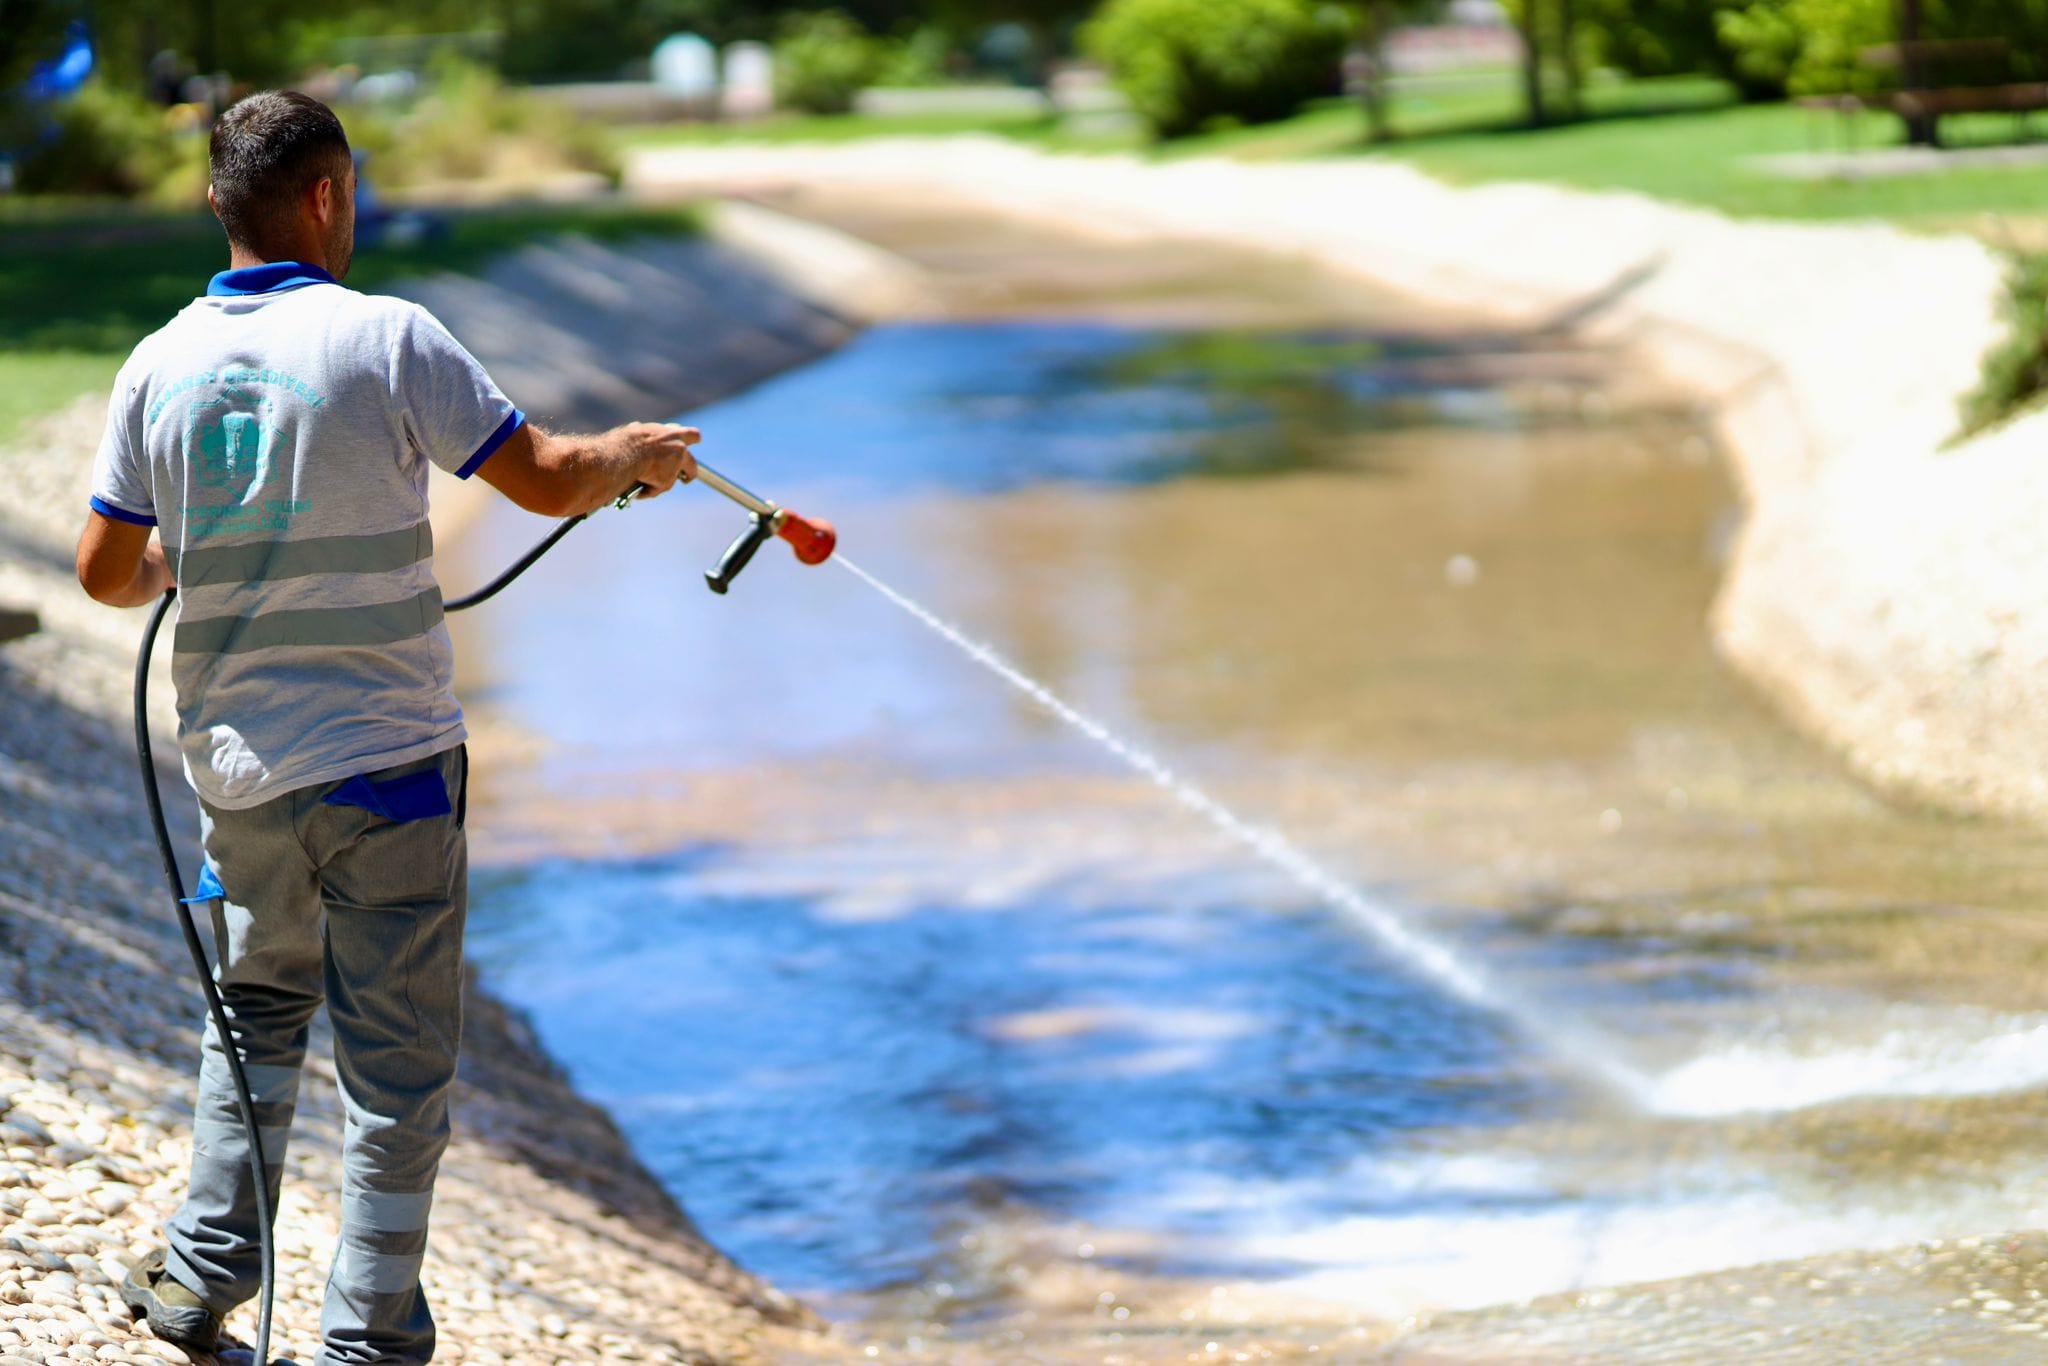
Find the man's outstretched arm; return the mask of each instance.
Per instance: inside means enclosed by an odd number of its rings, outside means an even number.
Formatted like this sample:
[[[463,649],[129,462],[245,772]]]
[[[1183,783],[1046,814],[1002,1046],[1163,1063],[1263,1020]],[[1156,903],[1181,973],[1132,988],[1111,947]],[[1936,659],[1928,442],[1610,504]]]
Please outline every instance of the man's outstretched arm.
[[[79,582],[89,596],[101,603],[122,608],[149,603],[174,584],[161,544],[152,539],[152,527],[115,520],[95,510],[90,511],[77,550],[76,566]]]
[[[479,476],[523,509],[555,517],[586,514],[619,497],[636,483],[645,487],[640,497],[653,497],[695,476],[695,462],[689,447],[702,438],[698,429],[663,423],[631,423],[594,435],[554,435],[525,422],[476,470]]]

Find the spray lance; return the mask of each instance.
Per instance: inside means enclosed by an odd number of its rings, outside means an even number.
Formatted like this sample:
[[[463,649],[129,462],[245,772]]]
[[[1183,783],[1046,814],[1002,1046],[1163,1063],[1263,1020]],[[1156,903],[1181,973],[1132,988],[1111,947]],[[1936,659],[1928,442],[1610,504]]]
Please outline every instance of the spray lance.
[[[754,494],[701,463],[697,467],[696,479],[751,512],[749,528],[733,541],[714,568],[706,572],[707,585],[714,593],[725,595],[730,584],[772,535],[789,542],[797,559],[808,566],[823,563],[836,549],[836,531],[829,522],[804,517]]]
[[[174,586],[157,601],[140,644],[134,684],[134,730],[145,798],[165,876],[216,1034],[221,1039],[245,1133],[257,1207],[261,1283],[257,1340],[249,1359],[259,1366],[268,1366],[275,1283],[273,1216],[257,1129],[254,1101],[239,1048],[191,909],[166,820],[151,749],[147,720],[148,676],[155,640],[177,592]],[[704,576],[711,591],[721,596],[769,538],[785,539],[801,564],[816,565],[832,557],[837,544],[836,531],[830,522],[804,516],[757,495],[699,461],[694,479],[747,510],[750,523]],[[583,513],[564,518],[539,542],[478,591],[444,604],[444,612],[460,611],[484,603],[523,574],[589,514]],[[637,483],[618,498],[613,506],[625,509],[645,487]],[[220,1360],[231,1361],[239,1354],[227,1353]]]

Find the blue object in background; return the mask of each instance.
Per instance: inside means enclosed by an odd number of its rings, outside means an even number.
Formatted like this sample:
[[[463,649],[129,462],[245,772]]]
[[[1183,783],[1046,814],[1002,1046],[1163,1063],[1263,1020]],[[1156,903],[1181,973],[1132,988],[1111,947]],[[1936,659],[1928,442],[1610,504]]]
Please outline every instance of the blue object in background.
[[[74,21],[66,27],[63,50],[56,58],[36,64],[21,88],[22,95],[30,102],[48,101],[74,94],[91,75],[96,65],[94,52],[87,27],[82,21]]]
[[[53,101],[75,94],[92,75],[96,62],[88,28],[82,21],[73,21],[66,26],[63,50],[55,57],[37,64],[14,94],[28,113],[22,126],[28,130],[26,143],[11,146],[0,144],[0,193],[13,190],[16,165],[31,151],[48,143],[57,134],[57,126],[45,107]],[[4,109],[8,101],[0,98],[0,109]]]

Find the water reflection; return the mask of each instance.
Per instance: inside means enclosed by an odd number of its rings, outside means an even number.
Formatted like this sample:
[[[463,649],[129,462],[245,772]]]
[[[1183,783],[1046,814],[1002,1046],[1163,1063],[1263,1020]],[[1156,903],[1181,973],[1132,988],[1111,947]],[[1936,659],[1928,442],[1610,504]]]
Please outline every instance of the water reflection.
[[[1531,416],[1471,366],[1514,349],[1506,342],[1481,349],[1347,332],[1176,332],[1077,320],[898,324],[875,329],[830,358],[693,417],[718,443],[743,442],[749,477],[761,484],[822,481],[837,491],[905,495],[938,489],[985,494],[1054,482],[1146,483],[1199,474],[1267,474],[1339,463],[1354,470],[1370,467],[1371,451],[1356,444],[1364,433],[1418,425],[1525,426]]]
[[[554,866],[492,882],[477,898],[492,907],[481,960],[498,988],[537,1015],[546,1044],[622,1122],[644,1156],[719,1244],[784,1285],[866,1290],[939,1272],[936,1232],[944,1223],[1016,1203],[1044,1216],[1111,1220],[1143,1208],[1152,1226],[1187,1235],[1220,1232],[1238,1211],[1175,1198],[1194,1184],[1320,1183],[1337,1195],[1345,1168],[1400,1134],[1433,1127],[1481,1128],[1526,1119],[1547,1103],[1523,1069],[1522,1046],[1494,1020],[1416,983],[1322,911],[1273,916],[1263,905],[1103,901],[1036,894],[962,910],[957,899],[849,918],[810,898],[749,891],[745,855],[708,849],[686,859],[635,867]],[[1245,1258],[1235,1275],[1274,1270]]]

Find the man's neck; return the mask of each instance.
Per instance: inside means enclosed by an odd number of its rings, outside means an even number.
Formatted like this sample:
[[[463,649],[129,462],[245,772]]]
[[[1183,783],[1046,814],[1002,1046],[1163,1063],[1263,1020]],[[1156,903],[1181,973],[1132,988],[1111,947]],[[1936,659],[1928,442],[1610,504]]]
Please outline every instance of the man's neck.
[[[273,257],[268,257],[247,249],[231,244],[230,257],[230,269],[237,270],[273,264],[285,261],[314,266],[324,271],[328,269],[324,252],[314,249],[304,249],[290,254]]]

